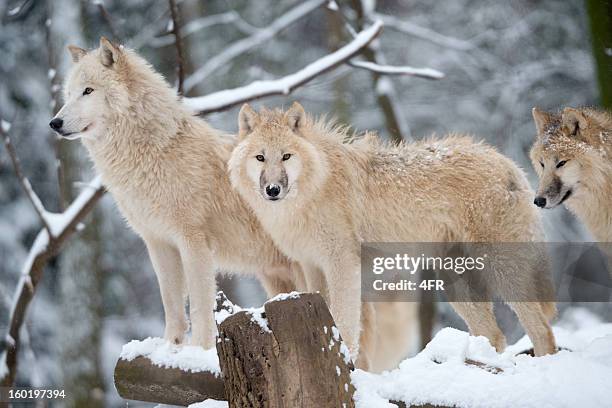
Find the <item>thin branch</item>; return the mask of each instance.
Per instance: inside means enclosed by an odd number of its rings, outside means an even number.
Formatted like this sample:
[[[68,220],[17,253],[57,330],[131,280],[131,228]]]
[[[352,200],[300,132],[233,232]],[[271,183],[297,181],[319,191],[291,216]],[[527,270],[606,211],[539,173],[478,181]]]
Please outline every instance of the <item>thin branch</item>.
[[[244,87],[221,91],[201,97],[189,98],[184,98],[184,103],[193,110],[203,114],[220,111],[248,101],[272,95],[286,95],[290,93],[296,88],[303,85],[316,77],[337,67],[361,52],[382,32],[382,22],[375,22],[372,26],[359,33],[351,42],[334,52],[314,62],[297,72],[279,79],[266,81],[256,81]]]
[[[32,300],[43,274],[45,267],[50,260],[57,255],[63,243],[68,239],[78,230],[78,226],[84,218],[94,207],[105,191],[99,175],[81,192],[64,213],[55,215],[54,224],[55,235],[50,235],[46,229],[42,229],[38,234],[31,248],[27,259],[23,267],[11,308],[8,322],[9,330],[6,338],[10,339],[5,350],[0,355],[0,386],[9,387],[15,384],[16,375],[18,364],[18,358],[20,332],[25,320],[27,309]]]
[[[225,24],[234,24],[243,34],[252,35],[256,33],[259,29],[251,25],[242,19],[242,17],[234,10],[230,11],[198,18],[190,21],[181,27],[181,33],[183,39],[202,30],[216,25]],[[174,44],[175,39],[171,32],[170,34],[168,34],[153,38],[149,43],[150,46],[155,47],[162,47]]]
[[[40,199],[33,190],[29,181],[24,175],[21,166],[20,161],[6,129],[9,126],[3,125],[8,122],[2,120],[3,124],[0,128],[0,134],[3,138],[7,153],[9,154],[14,170],[16,176],[22,189],[25,193],[27,197],[38,216],[46,231],[52,236],[52,231],[46,216],[47,212]]]
[[[252,35],[236,42],[227,47],[224,51],[209,59],[208,62],[201,67],[185,80],[185,91],[188,92],[198,84],[237,57],[241,56],[250,50],[268,41],[280,32],[321,6],[327,3],[327,0],[308,0],[300,4],[277,19],[264,29],[258,31]]]
[[[113,20],[110,14],[107,10],[102,0],[93,0],[94,4],[96,4],[101,15],[108,26],[114,40],[116,41],[120,40],[120,37],[119,37],[114,25]]]
[[[383,21],[385,25],[398,31],[444,47],[462,51],[466,51],[475,48],[474,44],[467,41],[443,35],[428,28],[422,27],[417,25],[397,18],[392,16],[377,13],[373,13],[372,17]]]
[[[398,66],[382,65],[367,61],[351,60],[347,63],[353,67],[366,70],[383,75],[403,75],[414,76],[422,78],[436,80],[444,78],[444,73],[430,68],[416,68],[408,66]]]
[[[184,88],[184,78],[185,74],[184,69],[185,62],[182,37],[181,38],[181,33],[180,16],[178,6],[175,0],[169,0],[169,4],[172,21],[172,32],[175,38],[175,45],[177,53],[177,83],[178,81],[177,91],[179,95],[183,95]]]

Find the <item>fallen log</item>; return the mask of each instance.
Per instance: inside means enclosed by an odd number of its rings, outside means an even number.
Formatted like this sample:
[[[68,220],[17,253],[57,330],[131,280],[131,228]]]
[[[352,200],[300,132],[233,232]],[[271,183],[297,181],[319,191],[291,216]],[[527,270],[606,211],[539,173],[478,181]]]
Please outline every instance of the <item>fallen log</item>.
[[[217,374],[205,371],[199,372],[188,371],[177,368],[165,367],[153,364],[147,357],[140,356],[131,360],[119,359],[116,365],[114,373],[115,386],[120,396],[126,399],[173,405],[184,406],[203,401],[209,398],[220,400],[224,399],[224,386],[223,381]]]

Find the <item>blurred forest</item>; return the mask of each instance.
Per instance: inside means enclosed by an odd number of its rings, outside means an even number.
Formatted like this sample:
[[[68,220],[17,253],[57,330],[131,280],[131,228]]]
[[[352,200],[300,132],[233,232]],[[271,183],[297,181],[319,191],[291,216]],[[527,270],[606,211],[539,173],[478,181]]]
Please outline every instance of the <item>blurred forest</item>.
[[[524,0],[464,0],[430,2],[421,0],[338,1],[341,13],[356,30],[382,18],[385,31],[362,59],[400,66],[429,67],[445,73],[444,79],[432,80],[409,76],[381,76],[346,64],[302,86],[287,97],[271,97],[255,101],[253,105],[286,106],[298,99],[312,113],[330,113],[358,130],[373,129],[386,138],[416,140],[434,133],[467,132],[496,146],[527,171],[533,186],[537,183],[527,155],[536,132],[530,115],[532,106],[553,110],[566,106],[597,105],[609,94],[610,52],[597,37],[592,39],[589,11],[601,17],[602,10],[596,1]],[[65,245],[60,255],[47,268],[22,330],[18,385],[65,388],[70,399],[65,406],[123,406],[112,385],[112,369],[122,345],[129,340],[163,334],[163,313],[157,283],[143,243],[126,225],[108,193],[87,220],[86,227]],[[26,175],[49,211],[61,211],[94,175],[84,148],[78,142],[58,141],[47,125],[61,104],[61,83],[70,63],[67,44],[95,48],[102,34],[141,52],[171,83],[176,81],[177,60],[168,1],[162,0],[0,0],[0,116],[11,123],[10,135]],[[274,21],[306,1],[184,0],[178,2],[185,55],[185,96],[198,96],[251,83],[256,80],[277,78],[294,72],[351,40],[342,15],[324,3],[279,30]],[[30,247],[41,223],[19,186],[8,155],[0,149],[0,334],[5,335],[14,291]],[[570,213],[561,207],[544,213],[548,241],[587,241],[592,239]],[[233,301],[248,306],[261,304],[265,297],[258,283],[248,279],[221,277],[221,285]],[[216,128],[236,132],[238,106],[204,116]],[[271,35],[227,58],[230,45],[267,31]],[[522,335],[509,311],[499,310],[511,342]],[[463,329],[463,323],[443,304],[436,327],[450,324]],[[609,305],[590,305],[606,319],[611,320]],[[610,25],[604,22],[599,30],[609,39]],[[607,2],[602,11],[609,14],[610,6]]]

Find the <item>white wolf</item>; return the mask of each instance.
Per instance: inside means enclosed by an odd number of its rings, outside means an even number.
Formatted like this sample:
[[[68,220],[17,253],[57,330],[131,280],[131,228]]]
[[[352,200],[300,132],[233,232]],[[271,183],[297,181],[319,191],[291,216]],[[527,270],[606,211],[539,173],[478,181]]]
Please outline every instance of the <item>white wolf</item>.
[[[480,242],[524,242],[542,239],[539,216],[531,204],[532,194],[524,174],[514,163],[491,147],[457,136],[397,147],[383,146],[370,139],[351,144],[342,142],[348,137],[346,130],[311,118],[297,102],[286,112],[264,110],[258,114],[245,104],[239,115],[240,141],[228,163],[232,184],[248,202],[281,250],[301,263],[310,289],[316,284],[328,287],[331,312],[354,354],[360,327],[360,242],[442,242],[447,241]],[[555,312],[554,304],[546,302],[510,302],[534,345],[536,355],[554,353],[555,345],[549,322]],[[505,339],[496,322],[491,302],[453,303],[454,308],[466,321],[472,334],[487,336],[499,352],[505,347]],[[512,294],[529,292],[539,271],[513,270],[498,274],[496,284]],[[316,277],[318,269],[323,271],[324,277]]]
[[[115,199],[122,213],[133,228],[145,241],[159,282],[165,314],[165,338],[176,343],[183,343],[187,325],[183,299],[188,293],[192,328],[191,342],[208,348],[214,345],[214,326],[212,313],[215,296],[215,269],[254,274],[262,280],[268,294],[291,291],[299,280],[300,273],[276,247],[239,196],[231,187],[225,166],[236,138],[216,131],[185,108],[167,82],[143,59],[130,50],[114,45],[102,37],[99,49],[88,52],[75,46],[68,47],[75,63],[67,77],[64,90],[65,104],[49,125],[62,136],[70,139],[81,138],[106,186]]]

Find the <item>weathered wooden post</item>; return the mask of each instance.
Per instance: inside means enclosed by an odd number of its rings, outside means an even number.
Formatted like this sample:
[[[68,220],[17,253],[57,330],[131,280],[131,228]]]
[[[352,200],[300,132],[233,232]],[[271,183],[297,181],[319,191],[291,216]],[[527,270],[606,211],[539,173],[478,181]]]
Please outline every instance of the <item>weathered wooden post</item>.
[[[264,407],[268,408],[299,407],[309,408],[332,407],[354,407],[353,395],[354,389],[350,380],[350,372],[353,368],[347,349],[342,340],[323,298],[317,294],[302,294],[269,301],[261,309],[237,311],[221,291],[217,299],[216,317],[218,330],[217,349],[225,387],[225,396],[230,408]]]

